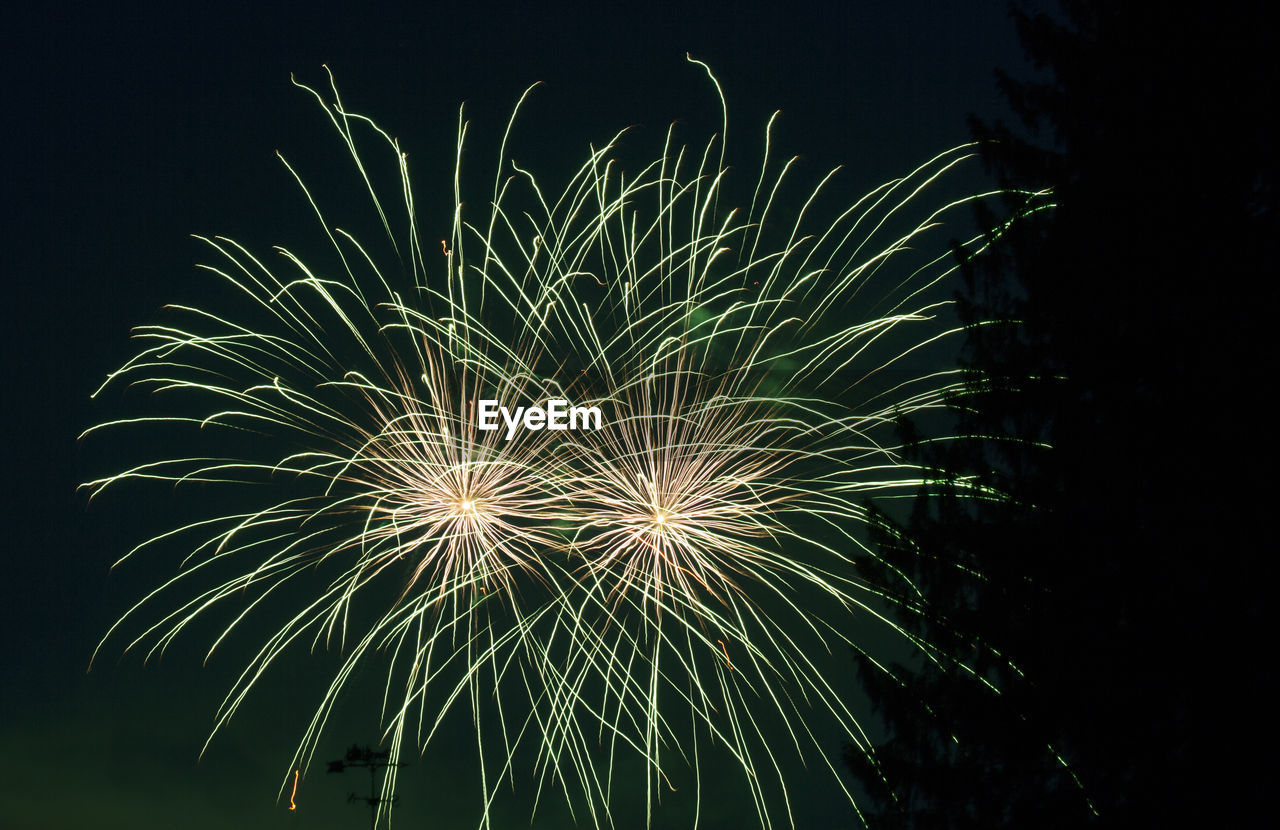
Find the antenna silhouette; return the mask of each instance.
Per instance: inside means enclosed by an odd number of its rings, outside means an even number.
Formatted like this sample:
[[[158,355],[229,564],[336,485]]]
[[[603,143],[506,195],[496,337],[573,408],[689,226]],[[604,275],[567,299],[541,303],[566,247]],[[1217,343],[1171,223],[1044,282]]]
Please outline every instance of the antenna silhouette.
[[[377,770],[386,768],[408,766],[407,763],[391,761],[391,751],[374,752],[369,746],[362,747],[354,744],[348,749],[344,760],[329,761],[327,773],[340,773],[349,767],[367,767],[370,772],[370,794],[367,798],[354,793],[349,794],[349,802],[363,801],[370,806],[370,830],[376,830],[377,818],[381,805],[386,804],[393,806],[398,802],[398,795],[392,794],[388,799],[379,795],[376,780]]]

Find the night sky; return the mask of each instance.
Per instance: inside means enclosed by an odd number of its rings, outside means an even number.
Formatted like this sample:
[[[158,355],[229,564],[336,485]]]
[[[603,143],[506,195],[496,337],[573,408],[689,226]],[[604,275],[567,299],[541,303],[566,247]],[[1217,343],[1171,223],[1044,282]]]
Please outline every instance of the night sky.
[[[626,125],[650,137],[673,121],[716,130],[719,104],[702,70],[685,62],[686,51],[713,67],[730,104],[730,150],[754,159],[768,114],[779,108],[778,152],[802,155],[802,174],[814,179],[838,163],[846,166],[838,185],[850,198],[969,137],[965,116],[1008,117],[994,85],[994,68],[1027,74],[1004,3],[872,2],[828,4],[740,2],[691,11],[656,2],[630,13],[541,3],[351,11],[323,3],[135,11],[54,4],[9,13],[3,37],[5,120],[3,165],[4,433],[3,635],[0,646],[0,825],[10,828],[332,828],[360,826],[367,816],[345,796],[368,785],[358,772],[332,777],[313,767],[291,815],[275,795],[332,659],[299,660],[267,679],[198,763],[218,705],[246,655],[230,647],[201,668],[212,628],[195,628],[161,659],[145,665],[114,639],[86,674],[93,649],[114,619],[178,564],[159,556],[109,571],[111,563],[163,523],[166,503],[139,503],[128,490],[90,505],[75,485],[138,460],[106,438],[77,444],[80,431],[124,410],[88,395],[133,353],[129,328],[153,320],[166,302],[199,300],[203,284],[193,266],[211,258],[189,234],[225,234],[254,250],[314,244],[313,218],[275,151],[323,170],[336,141],[314,101],[289,80],[325,85],[327,63],[348,106],[376,118],[409,152],[420,194],[449,184],[458,105],[466,101],[476,164],[486,164],[513,104],[528,84],[543,81],[521,121],[520,161],[554,173]],[[477,825],[472,766],[448,745],[471,736],[465,724],[402,773],[396,826],[465,828]],[[350,743],[376,741],[378,723],[364,697],[381,690],[376,676],[357,676],[342,719],[329,728],[319,758],[338,758]],[[807,828],[853,826],[842,795],[817,774],[797,787],[797,820]],[[755,820],[738,792],[707,799],[704,827],[728,827]],[[433,207],[450,204],[449,190],[424,203],[423,224],[448,224]],[[553,798],[535,827],[568,826],[561,805]],[[524,826],[522,802],[498,809],[502,826]],[[687,826],[659,812],[655,827]]]

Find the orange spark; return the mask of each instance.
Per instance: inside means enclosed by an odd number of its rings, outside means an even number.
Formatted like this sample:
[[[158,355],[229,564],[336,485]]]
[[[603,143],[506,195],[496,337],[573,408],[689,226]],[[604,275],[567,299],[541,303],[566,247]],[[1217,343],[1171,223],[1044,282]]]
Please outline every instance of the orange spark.
[[[295,799],[300,771],[301,770],[295,770],[295,774],[292,791],[290,797],[290,804],[289,811],[296,811],[296,806]]]
[[[727,651],[727,648],[723,640],[719,639],[717,641],[722,647],[726,661],[726,663],[730,671],[734,670]]]

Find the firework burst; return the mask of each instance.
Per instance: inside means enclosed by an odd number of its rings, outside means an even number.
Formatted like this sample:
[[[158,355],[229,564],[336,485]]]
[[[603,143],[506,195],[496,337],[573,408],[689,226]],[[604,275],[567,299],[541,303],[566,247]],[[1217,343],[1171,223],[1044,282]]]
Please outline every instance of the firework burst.
[[[324,693],[289,770],[308,767],[339,692],[359,663],[382,655],[387,663],[383,718],[393,752],[427,744],[459,701],[472,708],[486,824],[497,789],[532,754],[536,797],[557,788],[598,827],[612,825],[617,794],[642,788],[619,771],[639,761],[647,806],[679,777],[693,780],[701,812],[701,769],[713,755],[740,768],[763,827],[792,822],[787,760],[818,758],[836,774],[819,729],[870,751],[870,744],[816,655],[861,642],[868,625],[886,626],[883,594],[856,575],[868,498],[914,492],[923,474],[901,458],[891,429],[895,418],[940,407],[959,374],[909,368],[952,330],[937,288],[953,267],[936,230],[966,199],[923,210],[923,191],[970,155],[965,147],[944,154],[823,221],[814,220],[833,176],[795,198],[787,192],[793,164],[764,157],[745,209],[731,209],[721,135],[696,152],[668,137],[656,160],[628,173],[609,144],[597,149],[554,197],[503,150],[490,200],[477,221],[464,212],[459,183],[450,238],[433,248],[418,229],[406,155],[373,121],[345,110],[334,89],[332,101],[315,92],[367,187],[396,265],[388,270],[350,233],[326,228],[339,264],[320,274],[286,249],[276,270],[229,239],[207,239],[222,264],[206,269],[234,290],[231,312],[173,307],[178,322],[138,329],[142,350],[103,385],[130,384],[166,394],[171,414],[113,421],[89,431],[190,427],[209,454],[160,458],[86,485],[92,493],[135,479],[230,485],[253,505],[164,532],[139,548],[177,542],[190,551],[180,572],[125,614],[107,638],[171,594],[186,596],[131,642],[157,651],[215,606],[233,606],[232,620],[211,649],[260,605],[293,603],[288,618],[251,659],[219,712],[215,735],[274,661],[297,642],[345,644],[341,667]],[[483,403],[554,401],[605,413],[595,428],[568,432],[530,418],[505,430],[483,427]],[[371,135],[398,170],[399,199],[383,201],[357,144]],[[313,569],[329,575],[321,590],[288,590]]]

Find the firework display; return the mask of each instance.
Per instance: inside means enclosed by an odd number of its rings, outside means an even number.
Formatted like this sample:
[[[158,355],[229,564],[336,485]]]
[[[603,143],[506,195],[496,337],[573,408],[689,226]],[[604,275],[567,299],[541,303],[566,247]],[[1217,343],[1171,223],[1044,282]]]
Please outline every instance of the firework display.
[[[854,804],[830,751],[831,739],[873,752],[827,661],[889,636],[933,660],[932,648],[889,621],[884,609],[897,600],[859,576],[870,500],[914,495],[926,474],[903,458],[895,420],[941,408],[961,377],[944,359],[957,326],[950,309],[951,238],[972,197],[937,200],[932,187],[973,154],[958,147],[833,212],[834,173],[808,187],[793,185],[793,163],[773,158],[768,126],[759,168],[746,173],[726,166],[723,134],[690,148],[673,128],[648,164],[620,161],[617,140],[592,149],[567,184],[549,186],[504,142],[490,192],[462,194],[465,123],[460,119],[451,233],[440,241],[422,230],[406,155],[390,135],[331,95],[314,94],[347,149],[383,238],[373,240],[334,226],[301,173],[288,166],[331,243],[324,264],[282,248],[269,260],[226,238],[207,238],[221,306],[169,306],[162,321],[136,329],[139,352],[102,385],[152,391],[160,412],[105,422],[88,433],[162,435],[154,457],[86,485],[92,494],[144,479],[206,489],[208,510],[135,548],[182,552],[182,567],[124,615],[103,640],[160,652],[197,619],[221,619],[211,652],[260,613],[281,621],[251,655],[216,718],[215,735],[286,651],[341,647],[341,664],[319,698],[282,785],[295,787],[356,668],[376,664],[382,684],[384,739],[394,754],[432,750],[448,717],[472,720],[482,827],[503,784],[538,801],[557,793],[588,826],[615,826],[620,793],[641,793],[651,811],[666,791],[689,785],[702,805],[702,767],[736,768],[763,827],[793,824],[787,770],[799,763],[826,769]]]

